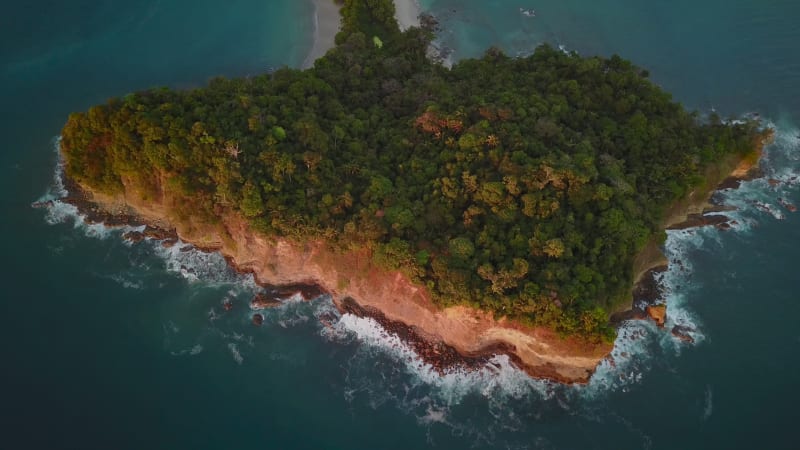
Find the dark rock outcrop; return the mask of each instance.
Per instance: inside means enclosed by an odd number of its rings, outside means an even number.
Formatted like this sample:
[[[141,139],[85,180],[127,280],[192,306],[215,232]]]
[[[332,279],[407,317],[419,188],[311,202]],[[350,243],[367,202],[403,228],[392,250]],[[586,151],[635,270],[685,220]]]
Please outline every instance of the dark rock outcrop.
[[[277,307],[283,304],[282,301],[277,299],[266,293],[259,293],[251,300],[250,304],[250,308],[254,310],[260,310]]]
[[[675,325],[671,331],[672,335],[682,341],[688,343],[694,343],[694,339],[690,333],[696,331],[690,327],[683,325]]]
[[[647,306],[646,311],[648,316],[660,327],[664,327],[666,322],[667,307],[664,303],[659,305],[653,305]]]

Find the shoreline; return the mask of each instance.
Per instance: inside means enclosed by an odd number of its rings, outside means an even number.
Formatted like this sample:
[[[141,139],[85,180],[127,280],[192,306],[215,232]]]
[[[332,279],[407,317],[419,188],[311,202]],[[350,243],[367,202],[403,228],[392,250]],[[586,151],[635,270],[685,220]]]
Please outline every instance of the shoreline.
[[[335,46],[335,38],[340,29],[340,6],[332,0],[311,0],[314,7],[314,30],[312,47],[301,65],[301,69],[307,69],[313,67],[315,61],[326,54],[328,50]],[[394,0],[396,20],[401,31],[404,31],[411,27],[421,27],[420,17],[421,9],[416,0]]]
[[[179,239],[204,252],[220,251],[234,271],[253,275],[256,283],[264,289],[259,295],[280,300],[299,294],[306,301],[328,294],[339,312],[374,319],[386,330],[395,334],[412,348],[420,359],[442,374],[451,369],[472,371],[485,367],[494,354],[506,354],[516,367],[533,377],[562,383],[586,384],[601,362],[607,359],[614,348],[614,343],[591,343],[576,337],[560,337],[551,330],[528,326],[466,306],[442,308],[434,306],[424,286],[417,286],[399,272],[387,272],[372,265],[368,249],[334,251],[322,240],[297,243],[279,237],[266,237],[252,231],[245,220],[233,214],[222,214],[220,225],[174,224],[168,213],[173,202],[166,193],[146,203],[128,192],[114,197],[92,192],[69,179],[63,181],[68,194],[62,201],[74,205],[88,223],[103,223],[108,226],[144,226],[143,231],[128,232],[123,238],[136,242],[149,238],[161,241],[164,247],[175,245]],[[613,325],[628,319],[655,320],[663,323],[665,313],[659,275],[669,267],[660,248],[650,255],[651,264],[633,285],[632,306],[617,311],[609,317]],[[698,202],[689,202],[695,206],[706,204],[716,191],[730,187],[731,180],[750,179],[757,174],[757,159],[744,157],[730,163],[737,168]],[[759,155],[772,134],[766,133],[754,153]],[[720,227],[723,222],[687,224],[686,227],[713,225]],[[688,341],[687,333],[673,330],[674,336]],[[661,322],[651,313],[651,307],[661,310]]]
[[[335,44],[335,37],[340,28],[340,6],[332,0],[312,0],[314,8],[314,25],[313,42],[312,47],[302,64],[301,69],[307,69],[313,66],[315,61],[326,54]]]
[[[228,213],[217,227],[173,226],[168,215],[170,200],[164,195],[148,203],[137,202],[134,196],[125,195],[113,197],[95,193],[72,182],[67,182],[68,196],[61,200],[77,207],[87,222],[101,222],[114,226],[147,226],[143,232],[132,233],[127,238],[134,241],[149,238],[161,240],[163,246],[174,245],[178,238],[202,251],[220,251],[234,271],[251,274],[268,295],[284,298],[300,293],[307,301],[328,293],[339,311],[373,319],[386,329],[399,336],[427,363],[440,373],[453,369],[472,371],[480,369],[496,354],[506,354],[516,367],[534,378],[566,383],[587,384],[600,362],[607,358],[613,348],[612,343],[592,343],[574,336],[564,338],[549,329],[527,326],[503,317],[495,318],[490,313],[465,306],[438,308],[432,302],[424,287],[415,285],[399,272],[388,272],[373,266],[368,249],[358,249],[345,252],[331,250],[323,241],[297,243],[274,237],[270,238],[254,233],[242,218]]]

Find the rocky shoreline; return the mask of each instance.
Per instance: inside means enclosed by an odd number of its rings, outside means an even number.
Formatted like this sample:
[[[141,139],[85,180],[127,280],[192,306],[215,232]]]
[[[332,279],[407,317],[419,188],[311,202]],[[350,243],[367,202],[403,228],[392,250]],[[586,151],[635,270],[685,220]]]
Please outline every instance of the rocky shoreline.
[[[318,263],[310,269],[304,266],[319,250],[305,248],[306,254],[300,255],[297,248],[289,259],[295,258],[280,274],[270,273],[277,264],[272,261],[282,249],[260,242],[243,253],[224,246],[223,239],[185,235],[159,214],[168,203],[140,205],[121,196],[115,199],[90,192],[73,182],[65,180],[68,196],[60,201],[74,205],[88,223],[101,223],[113,227],[131,226],[143,229],[125,232],[124,238],[136,242],[146,239],[159,240],[164,247],[174,246],[179,240],[193,244],[184,248],[205,251],[220,251],[232,268],[241,273],[251,273],[263,290],[251,300],[252,318],[255,325],[263,323],[263,309],[278,306],[287,298],[299,296],[308,301],[329,294],[339,312],[372,318],[388,331],[396,334],[419,355],[422,360],[441,373],[451,370],[477,370],[485,366],[494,355],[507,354],[513,363],[533,377],[565,383],[586,383],[596,367],[610,352],[611,344],[584,344],[575,339],[563,339],[548,330],[529,328],[503,318],[496,320],[486,313],[466,307],[455,307],[440,311],[433,306],[425,293],[398,274],[376,274],[374,268],[352,280],[355,286],[343,290],[333,282],[341,273],[326,279]],[[235,220],[227,229],[237,242],[249,246],[254,238],[246,226]],[[341,261],[324,260],[326,267],[339,267]],[[336,317],[322,317],[323,323],[335,321]],[[225,304],[223,310],[234,309],[234,304]],[[303,260],[299,269],[295,260]],[[354,300],[352,293],[356,293],[358,301]]]
[[[739,223],[724,213],[737,210],[736,208],[722,203],[716,194],[724,190],[737,189],[745,182],[764,177],[764,173],[758,165],[758,161],[761,157],[765,146],[772,141],[774,130],[767,130],[757,145],[755,150],[757,158],[740,161],[734,170],[711,190],[703,200],[687,207],[687,211],[681,220],[665,223],[665,230],[684,230],[712,226],[723,231],[728,230]],[[630,309],[614,313],[610,319],[611,323],[617,325],[626,320],[651,320],[661,327],[665,326],[667,314],[663,287],[660,280],[661,275],[669,269],[668,264],[657,262],[647,269],[634,285],[632,305]],[[675,338],[687,343],[693,343],[694,339],[690,333],[696,331],[689,327],[676,324],[670,331]],[[781,198],[777,198],[777,202],[790,212],[796,212],[798,208]],[[775,187],[780,181],[769,178],[768,183]],[[681,267],[681,262],[676,260],[671,262]],[[754,204],[759,209],[764,205]],[[690,212],[694,210],[700,209],[700,212]]]
[[[508,354],[516,364],[520,366],[521,362],[506,345],[500,344],[484,348],[481,352],[474,354],[462,354],[454,348],[439,340],[424,337],[417,329],[402,322],[390,320],[380,311],[371,307],[363,307],[350,297],[334,302],[339,312],[352,314],[358,317],[372,318],[385,330],[396,335],[417,354],[421,360],[430,365],[440,374],[454,370],[476,371],[484,367],[495,354]]]
[[[466,307],[453,307],[441,310],[433,306],[425,291],[399,274],[377,272],[357,250],[354,254],[335,254],[319,243],[295,244],[278,239],[265,239],[253,233],[245,222],[235,217],[224,218],[222,229],[199,231],[175,228],[169,220],[169,201],[165,196],[153,202],[136,201],[121,194],[114,198],[95,194],[68,180],[64,180],[69,195],[61,201],[75,205],[88,223],[103,223],[108,226],[130,226],[143,228],[126,232],[123,238],[136,242],[146,239],[159,240],[164,247],[174,246],[181,239],[201,251],[220,251],[232,268],[241,273],[251,273],[262,290],[250,302],[253,324],[260,325],[264,320],[262,310],[281,305],[287,298],[299,296],[308,301],[328,294],[340,313],[372,318],[411,347],[420,358],[440,373],[455,369],[468,371],[483,368],[495,354],[507,354],[515,365],[534,377],[566,383],[586,383],[598,364],[610,355],[611,345],[589,344],[572,338],[564,339],[547,330],[531,328]],[[634,287],[632,308],[611,316],[613,324],[632,319],[653,320],[663,328],[667,318],[660,278],[668,265],[660,264],[649,268]],[[668,229],[683,229],[701,226],[729,227],[729,219],[723,214],[728,208],[706,202],[702,213],[686,214],[683,222],[671,225]],[[718,189],[730,188],[737,182],[756,176],[751,169],[725,179]],[[677,339],[692,343],[691,329],[675,325],[671,331]],[[323,324],[332,324],[337,317],[322,317]],[[225,311],[234,308],[234,304],[225,304]]]

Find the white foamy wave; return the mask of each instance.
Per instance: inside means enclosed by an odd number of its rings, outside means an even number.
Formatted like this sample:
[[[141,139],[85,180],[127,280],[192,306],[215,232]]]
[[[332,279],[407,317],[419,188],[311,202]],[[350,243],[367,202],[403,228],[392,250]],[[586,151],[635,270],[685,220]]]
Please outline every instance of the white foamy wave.
[[[346,340],[350,337],[355,337],[367,353],[376,350],[402,364],[406,372],[411,375],[418,381],[436,388],[435,396],[446,404],[455,404],[469,394],[478,394],[488,399],[499,401],[510,398],[519,399],[535,394],[541,397],[549,398],[552,394],[553,383],[533,379],[514,365],[506,355],[494,355],[483,368],[473,371],[455,368],[440,373],[431,365],[421,360],[414,350],[395,334],[387,331],[375,319],[359,317],[351,314],[344,314],[338,322],[329,328],[324,328],[322,333],[330,339]]]
[[[693,273],[691,254],[714,243],[720,245],[719,230],[714,227],[702,227],[702,228],[668,231],[665,246],[665,255],[669,261],[668,270],[662,274],[661,284],[664,290],[667,309],[667,319],[661,341],[662,347],[679,352],[683,343],[668,332],[677,325],[689,331],[696,344],[702,342],[705,338],[702,329],[702,323],[690,307],[689,300],[691,293],[700,287]]]
[[[63,174],[65,162],[60,152],[61,135],[52,139],[53,150],[56,155],[56,164],[51,184],[44,195],[38,200],[41,201],[56,200],[64,197],[68,195],[68,192],[65,187]]]
[[[601,396],[610,391],[621,390],[625,393],[630,385],[640,383],[650,363],[649,353],[654,346],[656,332],[654,324],[644,321],[626,321],[620,325],[614,347],[609,358],[602,361],[597,367],[588,385],[574,388],[581,397],[593,398]]]
[[[113,275],[109,276],[110,279],[116,282],[122,286],[127,289],[142,289],[143,285],[142,281],[138,280],[134,280],[129,278],[122,274]]]
[[[739,209],[732,215],[743,222],[747,231],[757,226],[759,221],[773,219],[782,220],[795,212],[800,182],[800,130],[792,124],[782,121],[776,124],[771,122],[766,125],[775,130],[774,142],[766,146],[760,166],[764,176],[753,180],[742,182],[738,189],[725,190],[718,195],[724,203]]]
[[[194,356],[200,354],[204,350],[203,346],[199,344],[196,344],[190,348],[179,351],[172,351],[169,353],[173,356],[181,356],[185,355]]]
[[[53,225],[67,222],[68,221],[76,221],[76,227],[78,221],[83,222],[83,216],[79,213],[77,208],[73,205],[62,202],[58,200],[45,200],[46,196],[44,196],[37,201],[49,202],[46,207],[45,219],[48,224]]]
[[[181,241],[167,248],[162,245],[160,241],[151,241],[155,254],[165,261],[166,270],[178,274],[190,282],[200,282],[212,284],[236,284],[255,292],[258,288],[253,276],[249,274],[241,274],[232,269],[220,252],[206,252],[198,249],[191,245]]]
[[[702,323],[690,308],[689,299],[692,291],[700,287],[693,278],[691,258],[692,253],[706,247],[711,242],[716,240],[718,231],[714,226],[681,230],[668,230],[664,251],[669,263],[667,271],[659,275],[655,280],[662,286],[667,307],[667,318],[664,328],[659,328],[650,320],[631,320],[621,323],[610,357],[599,364],[587,387],[582,394],[591,397],[601,395],[608,391],[621,390],[625,392],[633,385],[641,382],[645,373],[650,368],[653,356],[668,353],[678,354],[686,344],[672,335],[669,331],[676,326],[684,327],[697,345],[705,339],[702,329]]]
[[[240,365],[243,363],[244,359],[240,352],[236,343],[228,343],[228,348],[232,356],[236,363]]]
[[[141,231],[145,228],[141,226],[108,226],[101,222],[97,223],[87,223],[85,215],[80,213],[75,206],[59,200],[46,200],[45,212],[45,219],[46,223],[53,225],[69,223],[73,223],[74,229],[82,233],[87,237],[103,240],[108,238],[113,235],[120,235],[132,231]]]
[[[710,385],[708,385],[705,390],[704,403],[704,410],[702,418],[704,421],[710,418],[713,412],[713,393]]]

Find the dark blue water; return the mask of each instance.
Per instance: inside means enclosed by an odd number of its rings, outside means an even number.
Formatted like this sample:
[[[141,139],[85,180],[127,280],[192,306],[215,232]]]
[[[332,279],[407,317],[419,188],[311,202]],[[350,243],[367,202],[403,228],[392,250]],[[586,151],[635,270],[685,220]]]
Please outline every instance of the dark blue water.
[[[433,376],[370,324],[346,316],[333,330],[321,326],[317,317],[331,310],[325,298],[312,304],[294,303],[268,314],[263,328],[251,326],[245,305],[253,289],[252,280],[232,274],[219,257],[161,249],[155,242],[129,245],[102,228],[75,227],[62,209],[48,212],[30,208],[30,203],[50,191],[56,162],[54,139],[69,112],[151,85],[198,86],[214,75],[244,76],[282,65],[298,66],[311,46],[312,6],[306,2],[240,0],[227,2],[150,1],[34,2],[5,6],[0,22],[0,192],[2,248],[0,334],[2,344],[0,448],[87,449],[197,448],[272,449],[480,448],[621,449],[799,448],[794,432],[800,373],[800,302],[797,254],[800,249],[800,217],[779,206],[777,197],[800,203],[800,189],[792,179],[800,170],[800,29],[795,23],[800,4],[788,1],[499,1],[427,0],[423,5],[443,19],[443,44],[455,48],[455,57],[469,56],[494,43],[522,55],[544,40],[587,54],[619,53],[651,71],[652,77],[688,106],[733,115],[756,110],[775,125],[779,138],[768,150],[765,171],[782,182],[774,188],[762,179],[728,195],[728,202],[741,207],[736,231],[670,235],[669,254],[684,261],[685,273],[674,267],[668,276],[670,321],[696,327],[696,345],[684,345],[647,325],[631,324],[623,334],[641,333],[643,337],[618,341],[617,367],[603,366],[587,388],[566,388],[532,381],[510,368],[471,375]],[[221,302],[228,297],[236,303],[233,313],[222,314]],[[536,9],[536,18],[522,17],[519,7]]]

